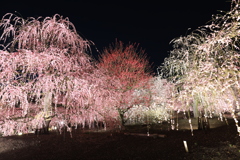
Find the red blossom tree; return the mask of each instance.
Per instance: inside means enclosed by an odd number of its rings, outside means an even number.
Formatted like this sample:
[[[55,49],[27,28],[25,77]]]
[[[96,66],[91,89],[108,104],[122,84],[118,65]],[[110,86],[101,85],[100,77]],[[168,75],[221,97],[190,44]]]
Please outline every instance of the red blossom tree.
[[[148,80],[152,77],[151,70],[151,66],[144,51],[138,48],[138,45],[132,44],[124,45],[121,41],[116,43],[108,48],[106,48],[100,56],[98,65],[100,69],[105,69],[110,78],[107,80],[108,84],[111,84],[108,89],[117,92],[117,97],[118,103],[113,107],[118,111],[120,119],[122,125],[124,125],[127,117],[124,117],[124,114],[135,104],[143,104],[149,103],[151,98],[150,94],[136,94],[139,90],[139,93],[143,90],[149,90],[149,85]]]

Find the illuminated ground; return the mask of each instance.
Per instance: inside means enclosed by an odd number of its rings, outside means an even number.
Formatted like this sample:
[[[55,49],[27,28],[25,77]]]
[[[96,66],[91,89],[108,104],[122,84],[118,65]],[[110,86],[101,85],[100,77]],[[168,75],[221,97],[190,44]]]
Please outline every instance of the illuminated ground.
[[[60,135],[52,131],[49,135],[41,135],[37,136],[33,134],[0,138],[0,159],[3,160],[69,160],[75,160],[79,159],[84,160],[145,160],[158,160],[156,159],[165,160],[172,159],[176,160],[181,159],[193,160],[212,159],[239,159],[240,155],[240,138],[237,133],[237,129],[232,120],[229,120],[230,125],[224,125],[224,126],[212,129],[206,132],[196,130],[193,132],[195,136],[191,136],[191,130],[170,131],[162,130],[160,126],[156,128],[152,127],[150,129],[150,134],[153,133],[160,135],[167,135],[164,138],[133,135],[125,135],[124,133],[114,132],[89,132],[77,130],[73,132],[73,138],[67,133]],[[139,130],[132,128],[127,132],[136,133],[136,132],[145,134],[147,130],[143,125]],[[186,153],[183,143],[183,140],[187,142],[189,153]]]

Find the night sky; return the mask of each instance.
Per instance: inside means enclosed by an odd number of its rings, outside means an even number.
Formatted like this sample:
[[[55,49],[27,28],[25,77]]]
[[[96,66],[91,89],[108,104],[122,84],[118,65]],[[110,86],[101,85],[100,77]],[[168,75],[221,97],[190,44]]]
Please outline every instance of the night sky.
[[[8,0],[10,1],[0,3],[0,18],[6,13],[13,13],[16,11],[24,18],[30,17],[47,16],[52,16],[56,13],[69,18],[70,20],[75,26],[79,34],[85,38],[94,42],[97,49],[101,52],[104,48],[109,46],[109,44],[114,43],[116,39],[123,41],[125,43],[138,43],[146,52],[150,58],[150,61],[154,63],[155,67],[161,65],[165,57],[167,57],[171,48],[170,41],[175,38],[187,34],[189,27],[193,30],[200,26],[204,25],[211,20],[212,14],[217,14],[219,10],[228,11],[230,10],[231,3],[226,0],[203,0],[199,1],[187,0],[171,0],[155,1],[147,0],[143,1],[119,0],[117,1],[113,0],[108,2],[106,1],[100,0],[96,2],[89,0],[76,0],[40,1],[18,1],[16,2]],[[95,48],[92,48],[92,53],[95,57],[98,54]]]

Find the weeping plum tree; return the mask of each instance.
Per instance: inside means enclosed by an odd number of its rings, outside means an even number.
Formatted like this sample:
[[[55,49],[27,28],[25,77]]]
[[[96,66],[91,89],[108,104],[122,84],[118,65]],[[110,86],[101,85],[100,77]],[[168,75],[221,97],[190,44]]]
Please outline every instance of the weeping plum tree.
[[[119,104],[113,104],[116,111],[118,111],[121,123],[121,125],[124,125],[126,121],[125,113],[131,108],[132,108],[134,104],[146,104],[143,106],[149,106],[150,100],[151,99],[150,94],[147,94],[149,89],[149,85],[148,80],[152,77],[151,72],[151,66],[148,60],[144,51],[140,49],[139,50],[137,45],[133,44],[124,45],[121,41],[119,42],[117,41],[116,43],[108,48],[106,48],[100,56],[98,66],[102,69],[106,70],[107,74],[109,78],[106,83],[110,84],[108,89],[116,92],[117,94],[116,98]],[[139,93],[146,93],[144,94],[137,94]]]
[[[169,114],[172,109],[172,107],[170,111],[170,106],[169,106],[172,102],[171,103],[172,98],[172,94],[174,87],[173,83],[169,82],[165,79],[161,79],[163,78],[159,75],[155,77],[154,76],[153,81],[151,86],[152,98],[153,104],[154,106],[158,106],[159,109],[163,111],[162,116],[158,118],[160,118],[163,122],[163,118],[165,120],[169,118]]]
[[[174,40],[174,49],[169,57],[165,59],[164,64],[161,68],[163,76],[167,77],[171,81],[175,83],[175,90],[173,93],[173,98],[175,102],[171,107],[183,110],[197,110],[205,117],[211,117],[212,113],[219,114],[222,119],[223,112],[230,112],[236,121],[235,112],[239,107],[239,72],[239,26],[240,14],[239,1],[232,1],[232,9],[224,14],[215,15],[211,23],[211,24],[201,27],[187,36],[178,38]],[[238,123],[236,123],[238,130],[239,131]]]
[[[145,124],[149,125],[153,124],[160,123],[169,119],[170,119],[170,114],[171,110],[166,106],[170,104],[170,103],[173,86],[170,82],[167,82],[167,80],[163,79],[159,76],[156,76],[149,79],[149,84],[148,85],[150,86],[148,90],[137,90],[137,93],[134,93],[134,95],[138,94],[142,96],[146,95],[150,96],[151,100],[147,103],[147,107],[146,104],[139,103],[141,104],[136,104],[125,113],[126,117],[130,118],[129,119],[129,123],[132,124]]]
[[[97,119],[99,120],[103,119],[103,114],[111,109],[106,104],[104,109],[103,104],[115,103],[113,93],[106,89],[106,76],[101,70],[96,68],[91,61],[91,57],[87,55],[89,43],[77,34],[74,26],[67,18],[63,18],[57,14],[52,17],[42,18],[29,18],[26,20],[13,14],[6,14],[2,19],[0,25],[3,31],[0,37],[4,50],[0,50],[0,59],[1,63],[0,68],[0,132],[4,136],[21,133],[25,133],[40,128],[51,120],[50,126],[56,126],[60,128],[66,126],[71,131],[71,126],[81,124],[84,126]],[[115,112],[109,112],[110,117]],[[6,50],[10,48],[10,52]]]

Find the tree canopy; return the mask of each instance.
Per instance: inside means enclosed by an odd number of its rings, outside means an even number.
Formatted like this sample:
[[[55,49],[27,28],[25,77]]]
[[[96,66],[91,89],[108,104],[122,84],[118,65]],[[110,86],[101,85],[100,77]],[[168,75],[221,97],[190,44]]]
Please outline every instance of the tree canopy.
[[[132,108],[134,104],[149,103],[150,101],[150,95],[142,93],[140,94],[133,94],[139,91],[144,90],[148,90],[149,88],[148,82],[152,76],[151,70],[151,66],[149,62],[146,54],[143,50],[139,49],[136,44],[131,44],[125,45],[120,41],[116,41],[116,43],[108,48],[105,49],[102,54],[100,54],[98,66],[102,69],[106,70],[107,74],[110,78],[108,81],[110,84],[113,80],[118,82],[117,85],[112,85],[110,90],[115,90],[118,94],[118,100],[119,104],[115,106],[118,111],[120,116],[122,120],[122,124],[125,124],[124,115],[131,107]]]
[[[160,68],[162,76],[175,84],[175,91],[173,91],[173,98],[175,103],[171,104],[173,108],[177,108],[184,111],[187,110],[197,110],[205,116],[219,115],[221,117],[224,112],[230,112],[235,119],[235,111],[239,110],[239,95],[240,91],[239,84],[239,39],[239,22],[240,18],[239,11],[240,10],[238,1],[232,1],[232,9],[224,14],[220,14],[213,16],[211,23],[201,27],[187,35],[173,40],[173,45],[174,49],[171,51],[171,55],[165,59],[164,64]]]

